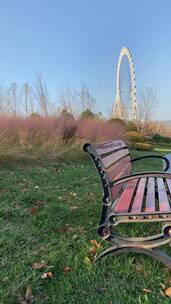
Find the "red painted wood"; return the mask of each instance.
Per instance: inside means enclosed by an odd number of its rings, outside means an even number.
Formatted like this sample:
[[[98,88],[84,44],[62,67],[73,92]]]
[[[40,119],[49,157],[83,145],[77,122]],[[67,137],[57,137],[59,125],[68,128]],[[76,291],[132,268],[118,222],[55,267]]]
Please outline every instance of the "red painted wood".
[[[102,161],[105,167],[107,168],[113,164],[113,163],[118,161],[123,157],[127,156],[129,153],[128,149],[124,149],[120,151],[119,151],[108,156],[102,159]]]
[[[147,189],[146,204],[144,212],[155,212],[155,179],[153,178],[149,178],[148,180]]]
[[[126,147],[125,143],[120,143],[122,144],[113,145],[109,147],[108,146],[106,147],[101,148],[101,147],[99,148],[98,146],[96,149],[99,155],[102,155],[108,153],[113,152],[121,148],[122,148]]]
[[[118,162],[113,166],[108,169],[107,171],[107,175],[110,181],[131,173],[132,169],[132,163],[130,161],[130,156],[127,157]]]
[[[126,186],[120,197],[117,201],[115,206],[114,207],[114,212],[117,213],[128,213],[129,207],[135,190],[138,180],[138,179],[130,181],[129,181]]]
[[[112,198],[115,199],[115,198],[119,193],[122,188],[123,188],[124,184],[125,183],[122,183],[116,186],[112,187],[111,192]],[[130,168],[128,167],[126,168],[125,166],[125,170],[121,171],[116,177],[116,178],[120,178],[121,177],[129,174],[130,172]]]
[[[165,186],[164,182],[162,178],[157,178],[158,193],[159,201],[159,210],[165,212],[170,211],[170,206],[167,195]]]
[[[146,178],[141,178],[138,185],[135,197],[133,202],[132,207],[130,212],[133,213],[137,213],[137,214],[141,213],[142,206],[144,195],[146,182]]]
[[[101,142],[100,144],[96,144],[94,145],[96,149],[103,148],[101,149],[111,147],[124,144],[126,147],[126,145],[122,140],[118,140],[118,142],[116,139],[115,141]]]

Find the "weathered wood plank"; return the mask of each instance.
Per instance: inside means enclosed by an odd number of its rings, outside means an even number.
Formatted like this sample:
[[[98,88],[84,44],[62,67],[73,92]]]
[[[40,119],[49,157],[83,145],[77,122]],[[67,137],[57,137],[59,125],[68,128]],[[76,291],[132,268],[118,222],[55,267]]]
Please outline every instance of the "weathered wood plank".
[[[166,179],[166,180],[170,194],[171,196],[171,179]]]
[[[114,212],[117,213],[127,213],[129,209],[134,193],[138,180],[138,179],[130,181],[127,184],[120,197],[117,201],[115,206],[114,207]]]
[[[108,146],[106,147],[100,148],[102,147],[97,147],[96,149],[98,154],[101,155],[116,151],[117,150],[123,148],[124,148],[127,146],[123,143],[120,144],[112,145],[109,147]]]
[[[127,156],[129,153],[128,149],[124,149],[120,151],[119,151],[108,156],[102,159],[102,161],[105,167],[107,168],[113,164],[114,163],[118,161],[122,158]]]
[[[113,140],[115,141],[102,142],[98,144],[94,144],[94,145],[96,149],[103,148],[101,149],[105,148],[110,147],[108,148],[115,146],[123,144],[126,146],[127,145],[123,142],[125,141],[119,140]]]
[[[148,180],[147,189],[146,204],[144,212],[155,212],[155,179],[150,177]]]
[[[123,159],[120,160],[122,161],[119,161],[111,167],[108,169],[107,170],[107,174],[109,178],[110,182],[111,181],[115,179],[131,173],[132,169],[132,165],[131,160],[129,155],[128,157],[127,157]]]
[[[137,213],[137,214],[141,212],[144,195],[146,182],[147,179],[145,178],[141,178],[138,185],[134,200],[132,206],[132,207],[130,211],[132,213]]]
[[[159,199],[159,209],[160,211],[164,211],[165,212],[170,211],[170,206],[166,191],[165,185],[163,179],[161,178],[157,178],[158,195]]]

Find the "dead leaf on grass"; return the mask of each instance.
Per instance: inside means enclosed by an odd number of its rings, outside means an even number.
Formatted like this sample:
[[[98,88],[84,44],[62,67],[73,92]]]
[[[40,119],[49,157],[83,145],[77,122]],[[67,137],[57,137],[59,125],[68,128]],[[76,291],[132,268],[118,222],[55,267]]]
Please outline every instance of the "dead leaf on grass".
[[[29,285],[26,290],[25,297],[26,303],[31,303],[32,299],[33,299],[33,295],[31,285]]]
[[[32,267],[34,270],[41,269],[45,267],[46,267],[47,263],[46,265],[46,262],[42,262],[44,261],[40,262],[41,263],[37,262],[32,265]]]
[[[171,287],[170,287],[166,289],[165,290],[164,292],[167,297],[171,298]]]
[[[90,247],[88,251],[90,254],[96,254],[97,250],[97,247],[93,246],[94,247]]]
[[[52,278],[53,276],[52,272],[46,272],[41,275],[41,279]]]
[[[144,288],[141,290],[147,293],[152,293],[152,291],[151,290],[147,288]]]
[[[34,204],[35,206],[40,207],[44,205],[46,203],[43,201],[38,201],[40,200],[34,202]]]
[[[64,269],[64,272],[67,273],[71,272],[73,270],[68,266],[67,265]]]
[[[76,195],[78,194],[74,192],[70,192],[69,194],[74,197],[78,196]]]
[[[160,287],[163,289],[166,289],[166,286],[162,283],[160,283]]]
[[[74,211],[72,210],[77,210],[78,208],[78,206],[72,206],[71,205],[70,210]]]
[[[30,189],[25,188],[20,190],[22,191],[21,192],[25,193],[30,191],[28,190]]]
[[[37,213],[39,209],[39,207],[35,207],[31,209],[31,214],[33,215]]]
[[[34,189],[39,189],[41,187],[38,186],[34,186]]]
[[[35,203],[34,201],[34,205],[37,207],[33,207],[31,210],[31,214],[33,215],[37,213],[40,208],[44,205],[44,202],[40,201],[36,201]]]
[[[65,225],[58,228],[57,230],[61,233],[71,232],[75,232],[75,228],[70,226],[67,224],[65,224]]]
[[[90,240],[91,245],[95,245],[93,246],[97,247],[97,249],[103,248],[102,247],[100,243],[99,243],[95,240]]]

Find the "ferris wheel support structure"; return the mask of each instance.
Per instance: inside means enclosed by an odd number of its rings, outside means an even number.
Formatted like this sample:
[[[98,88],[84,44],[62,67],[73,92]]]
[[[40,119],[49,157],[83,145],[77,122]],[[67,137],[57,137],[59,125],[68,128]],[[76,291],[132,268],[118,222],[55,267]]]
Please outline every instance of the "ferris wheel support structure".
[[[125,55],[127,57],[129,65],[131,82],[130,93],[130,108],[129,117],[128,119],[132,121],[136,121],[137,120],[137,116],[138,110],[136,96],[136,86],[135,71],[132,54],[131,54],[130,50],[126,47],[123,47],[121,50],[117,66],[117,74],[116,91],[116,95],[114,104],[112,112],[114,118],[124,119],[123,115],[122,106],[121,94],[120,81],[120,69],[122,61]]]

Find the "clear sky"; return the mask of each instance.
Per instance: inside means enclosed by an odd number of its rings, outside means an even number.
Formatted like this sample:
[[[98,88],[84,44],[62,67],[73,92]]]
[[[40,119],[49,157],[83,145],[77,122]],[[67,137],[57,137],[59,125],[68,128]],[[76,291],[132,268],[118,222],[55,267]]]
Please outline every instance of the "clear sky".
[[[132,52],[135,66],[137,87],[138,92],[145,88],[150,87],[157,91],[159,105],[155,115],[157,119],[164,120],[171,119],[171,0],[28,0],[0,0],[0,78],[6,85],[14,81],[21,83],[27,80],[33,85],[36,73],[40,72],[48,84],[50,91],[54,94],[62,86],[68,86],[78,88],[82,82],[86,82],[93,96],[97,99],[97,110],[109,114],[115,97],[116,79],[116,67],[120,49],[124,46],[128,46]]]

